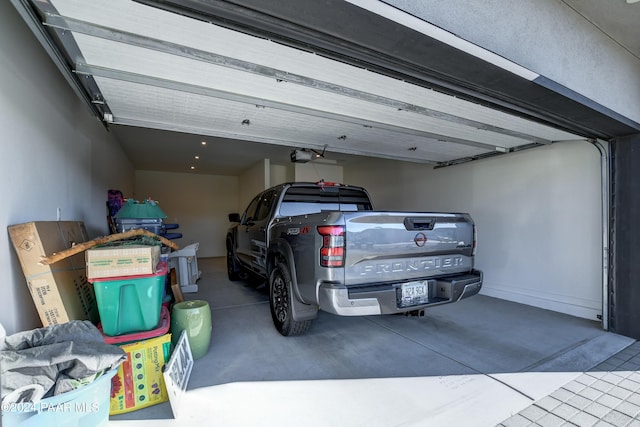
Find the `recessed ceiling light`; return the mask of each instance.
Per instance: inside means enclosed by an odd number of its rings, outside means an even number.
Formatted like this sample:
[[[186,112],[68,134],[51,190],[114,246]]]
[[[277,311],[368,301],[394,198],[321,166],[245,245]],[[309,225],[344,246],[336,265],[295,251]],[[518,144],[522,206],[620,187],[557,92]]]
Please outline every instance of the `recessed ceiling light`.
[[[194,158],[195,159],[197,160],[201,157],[199,155],[195,155]]]
[[[206,141],[202,141],[201,144],[201,145],[206,146],[207,144],[207,142]]]
[[[191,166],[190,168],[191,170],[195,170],[195,166]]]

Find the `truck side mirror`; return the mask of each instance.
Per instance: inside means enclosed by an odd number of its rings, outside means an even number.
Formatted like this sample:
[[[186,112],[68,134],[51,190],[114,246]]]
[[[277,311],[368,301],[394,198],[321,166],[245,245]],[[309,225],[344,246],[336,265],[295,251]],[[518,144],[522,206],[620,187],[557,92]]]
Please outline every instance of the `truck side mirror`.
[[[227,215],[229,216],[228,217],[230,222],[240,222],[240,214],[238,213],[231,213]]]

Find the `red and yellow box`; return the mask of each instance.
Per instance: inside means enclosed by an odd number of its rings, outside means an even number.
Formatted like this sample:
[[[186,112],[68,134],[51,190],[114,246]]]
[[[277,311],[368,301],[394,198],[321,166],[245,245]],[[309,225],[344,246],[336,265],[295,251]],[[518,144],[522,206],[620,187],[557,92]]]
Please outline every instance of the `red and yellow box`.
[[[171,345],[171,334],[166,334],[158,337],[120,346],[127,354],[127,360],[121,364],[116,375],[112,378],[112,384],[109,415],[114,415],[129,412],[168,401],[168,396],[163,377],[163,367],[169,360]]]

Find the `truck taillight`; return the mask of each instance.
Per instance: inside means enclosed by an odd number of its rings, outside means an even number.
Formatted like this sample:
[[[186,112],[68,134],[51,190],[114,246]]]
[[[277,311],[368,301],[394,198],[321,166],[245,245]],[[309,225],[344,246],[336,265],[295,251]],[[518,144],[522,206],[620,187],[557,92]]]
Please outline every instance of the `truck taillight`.
[[[476,257],[475,256],[476,254],[477,240],[477,230],[474,224],[473,229],[473,245],[472,256]]]
[[[345,247],[345,243],[344,226],[317,226],[318,233],[323,237],[323,243],[320,252],[320,265],[326,267],[344,267]]]

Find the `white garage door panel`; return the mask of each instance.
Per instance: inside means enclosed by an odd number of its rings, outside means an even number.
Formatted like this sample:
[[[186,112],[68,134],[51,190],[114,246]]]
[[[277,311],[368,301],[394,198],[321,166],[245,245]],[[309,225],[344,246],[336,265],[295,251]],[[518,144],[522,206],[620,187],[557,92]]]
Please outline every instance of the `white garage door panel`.
[[[50,24],[70,29],[82,55],[76,65],[81,73],[93,75],[116,123],[130,122],[135,119],[129,113],[134,105],[138,108],[141,100],[132,98],[136,92],[122,92],[118,100],[106,94],[114,92],[101,77],[176,89],[171,99],[161,96],[146,100],[157,104],[142,107],[157,112],[155,121],[136,124],[164,129],[176,129],[174,120],[161,118],[176,116],[175,107],[192,101],[192,93],[276,109],[269,112],[272,123],[290,123],[291,112],[306,114],[314,119],[334,119],[325,123],[337,130],[344,129],[344,122],[384,131],[365,140],[363,132],[340,133],[355,142],[347,147],[331,138],[320,140],[314,136],[314,126],[308,127],[310,134],[305,138],[292,137],[289,132],[257,136],[254,127],[251,132],[239,131],[232,126],[222,127],[214,120],[197,124],[198,118],[191,118],[191,129],[183,122],[183,130],[205,134],[241,138],[245,135],[251,136],[250,140],[313,148],[323,148],[329,151],[428,162],[447,162],[483,155],[499,153],[526,146],[575,139],[574,135],[441,93],[340,62],[176,14],[170,13],[129,1],[98,2],[90,9],[77,0],[51,0],[61,16],[47,15]],[[474,149],[448,148],[449,143],[471,145]],[[388,141],[398,141],[398,146],[389,157]],[[417,147],[410,156],[397,151]],[[364,151],[353,151],[364,145]],[[245,119],[253,116],[245,111]]]
[[[212,126],[221,130],[217,136],[230,137],[281,144],[285,141],[292,145],[303,146],[310,145],[321,146],[327,141],[334,141],[334,151],[349,152],[364,150],[390,157],[411,159],[414,154],[424,155],[438,160],[482,154],[487,151],[460,144],[448,144],[444,149],[438,141],[423,138],[418,140],[414,135],[388,132],[382,129],[374,129],[352,124],[311,117],[307,115],[285,112],[276,112],[272,109],[258,108],[252,105],[192,94],[177,96],[175,91],[159,88],[153,88],[120,81],[97,78],[105,97],[116,110],[120,112],[124,124],[128,121],[152,124],[163,123],[169,128],[189,130],[200,129],[205,134]],[[169,112],[161,105],[172,105]],[[241,123],[246,119],[250,121],[249,126]],[[349,135],[345,140],[338,140],[343,135]],[[420,147],[415,150],[409,150],[413,147]]]
[[[534,142],[534,137],[526,139],[503,134],[433,117],[436,113],[408,111],[397,107],[428,109],[424,99],[416,99],[421,104],[410,104],[398,94],[392,99],[378,99],[375,93],[372,100],[362,99],[372,92],[357,94],[347,90],[331,92],[288,82],[279,82],[275,79],[156,51],[151,51],[132,45],[110,42],[99,38],[76,34],[76,39],[86,61],[90,65],[183,84],[246,97],[255,104],[272,102],[284,109],[294,106],[309,111],[310,115],[328,114],[343,116],[345,120],[370,122],[375,124],[383,124],[420,132],[449,136],[440,139],[473,141],[493,147],[497,146],[510,148]],[[111,101],[112,97],[105,97],[116,118],[123,113]],[[557,131],[544,133],[555,138],[567,138],[568,134]],[[156,101],[157,107],[164,107],[169,115],[173,107],[172,103],[162,104]],[[104,95],[108,91],[100,79],[99,85]],[[132,94],[125,94],[121,101],[128,102]],[[469,109],[458,107],[458,113],[465,114]],[[503,120],[509,130],[514,119],[509,121]],[[402,84],[416,91],[421,90],[413,85]],[[464,102],[470,110],[475,104]],[[173,97],[178,98],[183,95],[176,92]],[[527,131],[538,130],[530,125]],[[491,113],[497,118],[501,118],[501,114]],[[422,90],[428,94],[434,91]]]
[[[483,131],[419,115],[355,98],[358,94],[347,95],[327,92],[318,93],[317,89],[287,82],[278,82],[273,78],[227,68],[166,53],[153,51],[130,45],[110,42],[102,39],[81,34],[74,34],[88,64],[159,78],[272,101],[303,106],[307,108],[382,122],[433,132],[448,132],[453,129],[457,129],[455,136],[489,144],[510,147],[521,145],[532,141],[492,133],[482,138]],[[341,64],[359,76],[358,81],[368,81],[369,86],[358,89],[366,94],[385,97],[385,101],[391,103],[395,101],[484,123],[553,141],[573,139],[574,135],[506,114],[427,89],[392,79],[383,80],[376,74]],[[332,84],[343,85],[352,81],[342,82],[330,70],[324,69],[320,80],[331,80]],[[311,74],[312,69],[308,68],[306,76]]]
[[[322,81],[330,80],[332,83],[357,90],[407,102],[484,123],[491,123],[524,133],[555,141],[573,139],[571,134],[493,110],[437,92],[393,79],[307,52],[297,50],[266,40],[239,33],[209,24],[123,0],[106,3],[97,3],[90,8],[83,7],[83,2],[78,0],[56,0],[54,4],[62,15],[88,22],[96,22],[104,26],[158,40],[162,40],[179,45],[249,62]],[[109,49],[99,48],[97,57],[101,57],[115,49],[111,45]],[[89,63],[93,63],[84,47],[82,51]],[[152,53],[143,54],[138,53],[134,56],[139,60]],[[139,16],[146,16],[143,21]]]

